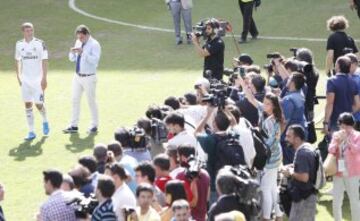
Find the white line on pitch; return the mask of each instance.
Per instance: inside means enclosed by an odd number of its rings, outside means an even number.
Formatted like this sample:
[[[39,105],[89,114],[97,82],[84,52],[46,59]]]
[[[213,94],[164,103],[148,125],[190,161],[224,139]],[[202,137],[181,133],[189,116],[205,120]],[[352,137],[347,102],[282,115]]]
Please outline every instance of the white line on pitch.
[[[116,20],[102,17],[89,13],[77,7],[75,3],[76,0],[69,0],[68,4],[71,9],[76,12],[80,14],[97,20],[102,21],[109,23],[116,24],[124,26],[132,27],[144,30],[155,31],[161,32],[174,33],[174,29],[168,29],[156,27],[141,25],[134,24],[126,22]],[[326,42],[326,39],[318,38],[310,38],[290,37],[286,37],[266,36],[259,36],[260,39],[273,40],[279,40],[296,41],[300,41],[321,42]],[[235,35],[235,37],[240,37],[239,35]],[[356,40],[356,41],[360,41],[360,40]]]

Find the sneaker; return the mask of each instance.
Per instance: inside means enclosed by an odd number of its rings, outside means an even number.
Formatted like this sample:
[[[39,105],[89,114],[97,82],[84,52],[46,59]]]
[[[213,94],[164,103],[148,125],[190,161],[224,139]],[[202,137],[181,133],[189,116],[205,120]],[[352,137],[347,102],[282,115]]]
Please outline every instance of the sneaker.
[[[29,132],[27,136],[28,137],[23,138],[27,141],[30,141],[36,138],[36,134],[33,132]]]
[[[88,134],[97,133],[98,132],[98,128],[97,127],[94,127],[90,128],[87,132]]]
[[[49,124],[48,122],[44,122],[43,125],[43,133],[46,137],[48,135],[50,131]]]
[[[78,127],[71,126],[63,130],[63,133],[77,133],[78,131]]]

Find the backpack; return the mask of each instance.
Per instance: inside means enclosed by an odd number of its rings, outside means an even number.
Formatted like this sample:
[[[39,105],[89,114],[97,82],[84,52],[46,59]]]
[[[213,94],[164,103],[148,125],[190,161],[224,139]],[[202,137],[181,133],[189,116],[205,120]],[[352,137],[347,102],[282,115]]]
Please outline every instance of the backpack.
[[[239,135],[236,134],[232,132],[228,132],[225,136],[217,135],[215,136],[216,144],[216,155],[215,170],[217,171],[226,165],[234,166],[239,165],[246,165],[243,149],[239,142]]]
[[[271,151],[267,146],[264,140],[268,137],[267,136],[264,132],[261,132],[255,128],[247,121],[245,121],[247,126],[251,131],[254,143],[254,146],[256,153],[253,163],[252,168],[256,168],[258,170],[262,170],[265,166],[267,161],[270,159],[271,155]]]

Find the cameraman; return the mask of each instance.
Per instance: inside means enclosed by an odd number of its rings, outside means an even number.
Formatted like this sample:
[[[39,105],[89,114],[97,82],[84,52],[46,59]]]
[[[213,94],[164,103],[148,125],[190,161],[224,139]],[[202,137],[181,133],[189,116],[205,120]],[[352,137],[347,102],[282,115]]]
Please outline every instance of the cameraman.
[[[225,169],[221,169],[216,178],[216,188],[220,197],[217,200],[210,208],[208,215],[208,221],[214,221],[216,215],[223,213],[229,212],[234,210],[241,211],[245,216],[247,220],[251,220],[249,214],[249,213],[245,207],[239,203],[236,193],[239,183],[239,181],[237,177],[229,171]]]
[[[139,162],[144,161],[151,161],[151,156],[147,146],[142,147],[138,148],[131,147],[131,138],[129,130],[123,127],[121,127],[115,131],[114,137],[116,141],[120,142],[120,143],[124,150],[124,155],[128,155],[134,158]]]
[[[197,221],[206,221],[207,205],[208,199],[210,191],[210,178],[206,170],[200,168],[201,164],[197,164],[198,159],[194,159],[195,153],[195,149],[193,146],[185,145],[181,145],[178,149],[178,156],[180,161],[180,165],[186,169],[182,171],[176,176],[176,179],[181,180],[190,185],[193,196],[193,200],[189,203],[192,207],[191,212],[193,218]]]
[[[204,57],[204,64],[203,75],[205,78],[205,71],[212,71],[212,77],[221,81],[224,68],[224,54],[225,46],[223,41],[217,34],[220,27],[218,20],[211,18],[205,24],[206,28],[204,37],[207,38],[205,45],[202,48],[200,45],[200,36],[195,35],[195,33],[192,33],[192,40],[196,50],[200,57]]]

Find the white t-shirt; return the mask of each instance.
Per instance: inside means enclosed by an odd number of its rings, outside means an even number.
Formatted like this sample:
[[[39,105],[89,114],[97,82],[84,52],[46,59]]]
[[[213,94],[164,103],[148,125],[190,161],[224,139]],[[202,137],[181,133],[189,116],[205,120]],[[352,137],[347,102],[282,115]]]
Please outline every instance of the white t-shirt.
[[[185,130],[181,132],[168,141],[168,146],[174,147],[178,147],[181,145],[187,144],[192,146],[195,147],[195,150],[200,158],[203,162],[206,162],[207,156],[206,154],[201,147],[194,135],[194,134],[186,130]]]
[[[239,124],[234,127],[233,129],[236,133],[240,135],[239,140],[239,142],[243,149],[244,155],[245,160],[247,165],[251,168],[253,163],[253,161],[256,155],[256,151],[254,145],[254,143],[251,130],[248,127],[246,123],[245,124],[246,119],[240,117]]]
[[[183,113],[185,116],[189,116],[193,119],[195,124],[194,126],[197,126],[200,122],[206,115],[207,111],[206,106],[198,105],[193,105],[183,109],[179,109],[179,112]]]
[[[24,83],[35,84],[40,82],[42,78],[43,73],[42,66],[42,60],[48,59],[48,51],[43,41],[34,37],[30,42],[26,42],[25,39],[21,40],[16,43],[15,58],[17,61],[21,61],[21,65],[22,67],[20,71],[21,75],[21,79]]]
[[[123,185],[116,190],[112,197],[114,211],[117,217],[117,220],[120,221],[125,221],[123,212],[123,208],[128,207],[135,208],[136,206],[136,200],[134,195],[130,188],[124,183],[123,184]]]

